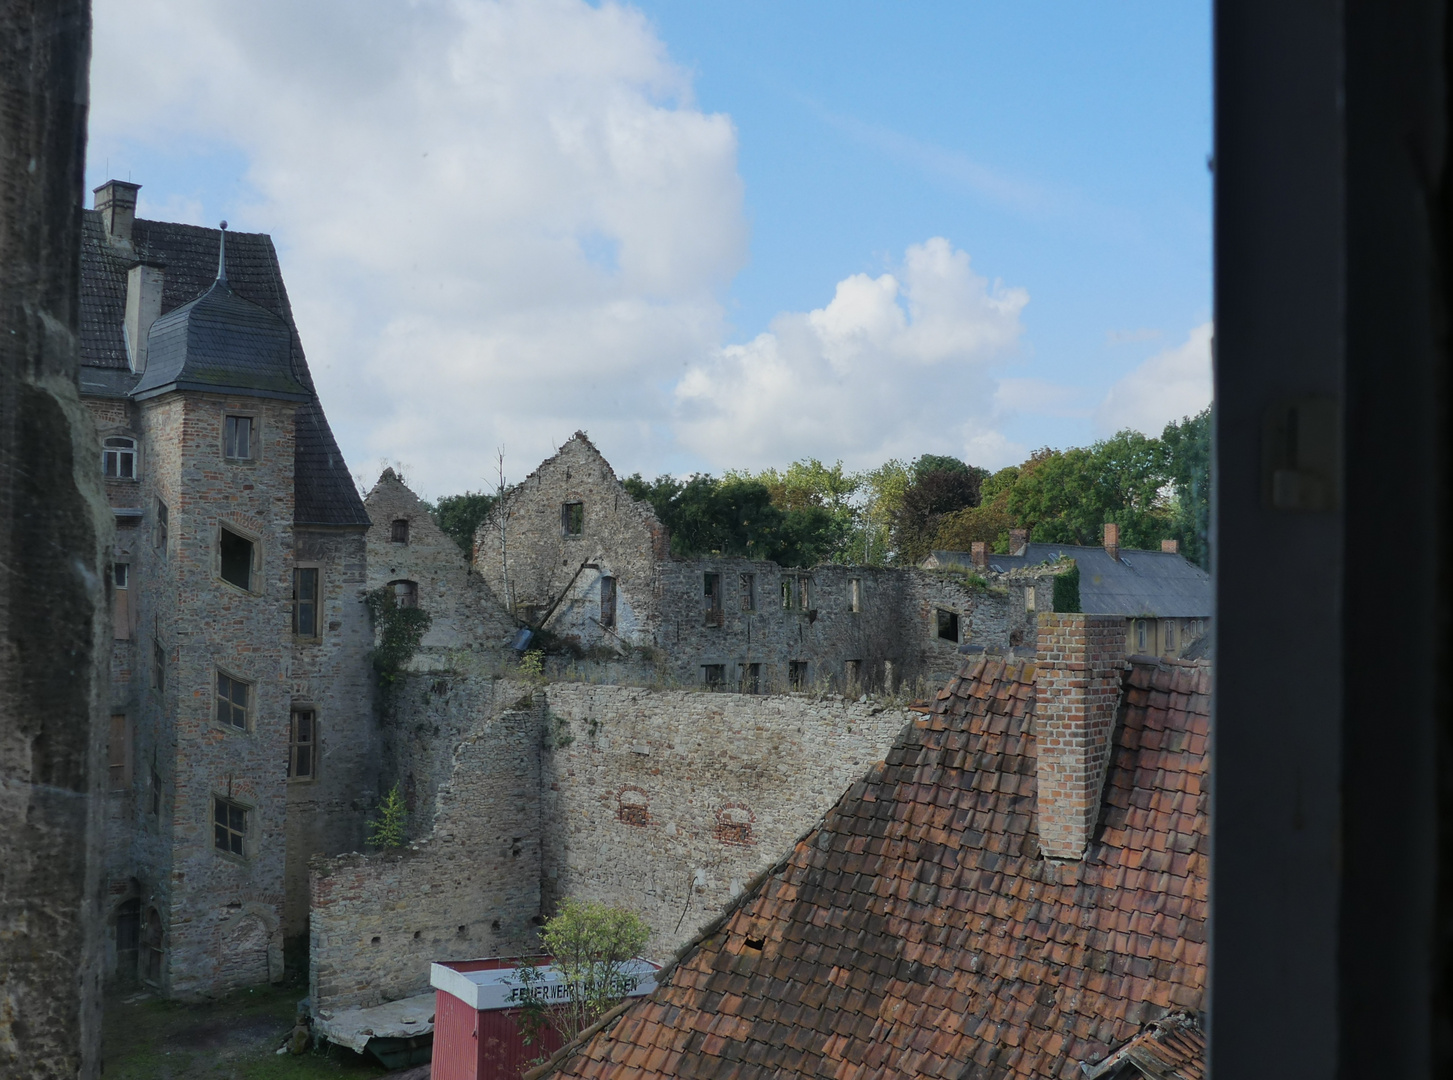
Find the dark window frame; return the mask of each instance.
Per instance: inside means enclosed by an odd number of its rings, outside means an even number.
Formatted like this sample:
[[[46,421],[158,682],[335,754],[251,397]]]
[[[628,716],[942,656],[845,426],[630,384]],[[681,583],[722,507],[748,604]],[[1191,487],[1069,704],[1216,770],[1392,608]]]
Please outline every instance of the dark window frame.
[[[216,576],[223,582],[250,594],[256,592],[254,584],[259,574],[259,558],[260,544],[258,539],[232,525],[219,522],[217,531],[216,550],[217,565]],[[234,575],[241,564],[239,561],[243,554],[239,544],[246,544],[245,562],[246,572],[245,583],[228,576],[230,570]]]
[[[746,612],[753,612],[757,611],[756,582],[756,574],[744,572],[740,574],[741,600],[741,611]]]
[[[154,541],[155,546],[162,552],[163,558],[168,558],[169,538],[169,508],[166,502],[158,497],[157,502],[157,511]]]
[[[618,588],[616,577],[609,575],[601,575],[600,580],[599,621],[601,626],[606,629],[614,629],[616,624]]]
[[[213,849],[230,858],[246,860],[246,845],[251,807],[224,796],[214,794],[212,820],[214,832]]]
[[[395,602],[400,608],[417,608],[419,604],[419,583],[410,579],[396,579],[389,582],[387,587],[392,590]]]
[[[239,678],[219,668],[215,672],[213,720],[220,726],[233,731],[250,731],[254,702],[254,684],[250,681]],[[239,688],[241,700],[237,700]],[[242,722],[237,722],[239,715]]]
[[[293,782],[312,782],[318,778],[318,750],[320,741],[318,737],[317,710],[313,705],[295,704],[290,712],[288,768],[287,778]],[[300,722],[300,717],[306,717],[305,728]]]
[[[584,506],[583,501],[569,501],[561,504],[561,521],[562,537],[579,537],[584,535]]]
[[[704,626],[722,626],[724,622],[724,614],[722,602],[722,576],[720,572],[703,571],[703,579]]]
[[[166,689],[166,667],[167,663],[166,652],[159,638],[153,638],[152,673],[152,687],[158,695],[164,696]]]
[[[295,566],[293,573],[292,612],[292,632],[295,637],[307,640],[316,640],[322,637],[321,606],[321,568],[316,566]],[[304,596],[304,586],[311,578],[311,596]],[[306,624],[311,618],[311,628]]]
[[[703,664],[701,667],[703,688],[709,691],[720,691],[725,689],[726,679],[726,664]]]
[[[790,690],[799,691],[805,690],[809,681],[809,669],[808,662],[804,660],[795,660],[788,663],[788,682]]]
[[[223,458],[231,462],[254,462],[258,459],[259,427],[257,414],[229,412],[224,414],[223,431]]]
[[[394,518],[390,524],[390,542],[403,545],[408,545],[410,541],[410,518]]]

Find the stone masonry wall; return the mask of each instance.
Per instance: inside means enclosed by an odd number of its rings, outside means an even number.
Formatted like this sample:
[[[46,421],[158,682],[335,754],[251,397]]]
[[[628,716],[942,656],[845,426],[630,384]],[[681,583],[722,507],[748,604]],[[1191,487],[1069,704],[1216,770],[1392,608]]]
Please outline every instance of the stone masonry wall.
[[[495,651],[510,640],[514,625],[496,594],[471,566],[455,541],[439,529],[424,504],[390,469],[385,471],[368,495],[364,505],[373,523],[367,534],[368,558],[368,589],[373,590],[397,581],[411,581],[417,584],[419,605],[430,613],[432,621],[414,666],[420,669],[449,667],[453,652]],[[408,521],[407,542],[393,541],[392,525],[395,520]]]
[[[1036,716],[1038,825],[1041,850],[1047,859],[1079,859],[1083,854],[1099,810],[1101,789],[1108,761],[1126,657],[1125,641],[1126,623],[1122,617],[1040,613],[1036,683]]]
[[[474,565],[493,593],[528,622],[539,620],[554,600],[569,591],[575,602],[552,617],[548,628],[588,648],[602,643],[651,645],[658,624],[659,592],[656,565],[668,556],[667,536],[650,507],[625,492],[611,467],[582,432],[577,432],[561,449],[509,492],[475,534]],[[614,577],[617,589],[615,629],[608,633],[597,618],[600,576]],[[562,516],[563,504],[582,503],[582,528],[579,535],[567,535]],[[507,560],[501,559],[499,518],[505,515]],[[588,561],[596,569],[577,570]],[[508,591],[504,581],[508,562]]]
[[[540,710],[529,704],[485,719],[457,746],[450,783],[441,791],[434,829],[427,838],[398,851],[314,858],[311,877],[310,992],[314,1010],[325,1016],[342,1009],[373,1005],[427,991],[430,961],[515,953],[528,946],[540,907]]]
[[[802,694],[762,696],[553,683],[547,689],[549,750],[545,753],[542,833],[545,905],[567,896],[602,901],[637,911],[654,930],[647,954],[663,960],[710,919],[752,878],[786,852],[887,749],[914,713],[869,703]]]

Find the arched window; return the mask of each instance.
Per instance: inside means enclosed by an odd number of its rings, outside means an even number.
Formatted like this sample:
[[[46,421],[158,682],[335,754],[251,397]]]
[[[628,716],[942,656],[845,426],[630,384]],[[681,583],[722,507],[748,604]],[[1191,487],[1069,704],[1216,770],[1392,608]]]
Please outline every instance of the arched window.
[[[133,438],[121,436],[105,438],[103,445],[103,474],[108,479],[136,479],[136,442]]]
[[[1148,646],[1148,628],[1146,619],[1136,620],[1135,626],[1136,646],[1137,651],[1142,654],[1146,653]]]
[[[395,600],[398,606],[402,608],[418,608],[418,585],[415,581],[403,580],[397,580],[389,583],[389,587],[393,591]]]

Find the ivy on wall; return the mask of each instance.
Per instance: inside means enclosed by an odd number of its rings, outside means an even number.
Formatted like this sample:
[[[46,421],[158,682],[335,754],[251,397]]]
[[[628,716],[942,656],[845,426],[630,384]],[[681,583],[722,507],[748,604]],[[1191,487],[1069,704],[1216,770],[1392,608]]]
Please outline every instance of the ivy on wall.
[[[393,684],[401,677],[432,623],[432,619],[428,612],[420,607],[400,605],[392,589],[385,587],[369,591],[364,597],[378,636],[378,644],[372,654],[372,662],[382,685]]]

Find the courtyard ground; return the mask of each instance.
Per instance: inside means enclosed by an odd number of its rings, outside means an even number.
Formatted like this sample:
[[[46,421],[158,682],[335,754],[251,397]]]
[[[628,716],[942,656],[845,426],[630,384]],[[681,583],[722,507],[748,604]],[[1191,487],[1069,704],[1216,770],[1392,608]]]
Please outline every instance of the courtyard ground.
[[[158,1000],[150,995],[120,993],[107,995],[103,1023],[102,1055],[106,1080],[347,1080],[383,1077],[389,1070],[342,1047],[331,1047],[326,1055],[310,1051],[298,1057],[274,1053],[294,1026],[297,1003],[307,989],[291,982],[278,987],[267,986],[237,991],[223,998],[203,1003],[182,1003]]]

